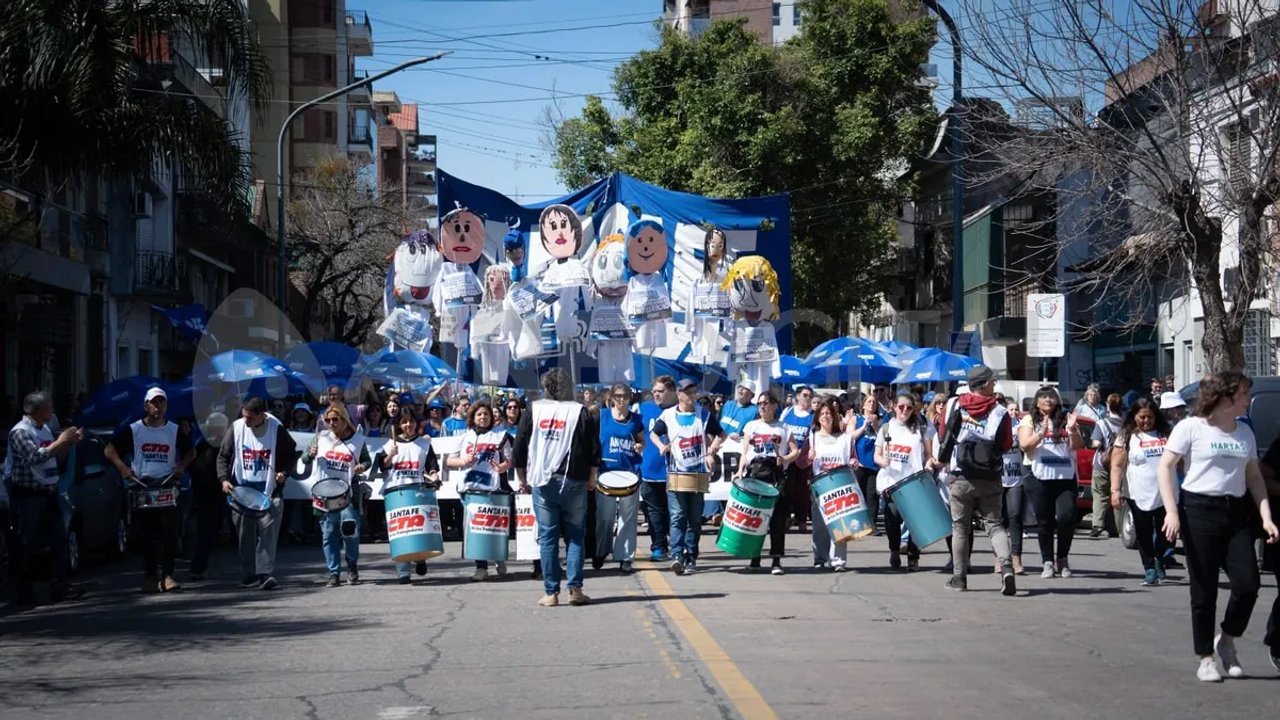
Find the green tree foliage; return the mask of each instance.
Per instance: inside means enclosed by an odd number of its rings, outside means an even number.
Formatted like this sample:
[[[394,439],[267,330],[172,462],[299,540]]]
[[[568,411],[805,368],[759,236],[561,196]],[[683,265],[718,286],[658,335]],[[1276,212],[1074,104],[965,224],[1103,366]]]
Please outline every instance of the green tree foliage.
[[[921,14],[905,17],[886,0],[809,0],[803,5],[802,34],[779,47],[760,42],[739,19],[716,22],[698,39],[664,28],[660,46],[618,66],[613,83],[620,109],[612,114],[599,97],[588,98],[582,115],[557,122],[552,140],[559,177],[570,187],[579,187],[617,170],[665,187],[723,198],[791,192],[795,307],[823,311],[834,318],[873,306],[891,271],[897,202],[902,195],[899,177],[905,158],[919,152],[934,130],[936,118],[928,92],[917,85],[920,66],[936,36],[933,22]]]

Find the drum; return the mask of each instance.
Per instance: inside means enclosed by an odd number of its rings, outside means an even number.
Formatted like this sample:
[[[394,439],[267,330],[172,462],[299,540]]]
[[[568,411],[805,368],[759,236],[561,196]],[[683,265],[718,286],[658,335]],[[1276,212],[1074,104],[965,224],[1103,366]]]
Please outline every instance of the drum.
[[[259,518],[269,514],[271,507],[270,498],[263,492],[247,486],[234,486],[227,496],[227,502],[233,511],[248,518]]]
[[[347,481],[336,478],[326,478],[313,483],[311,490],[313,507],[322,512],[340,511],[348,507],[351,501],[351,485]]]
[[[528,494],[519,494],[515,496],[516,514],[516,559],[519,561],[538,560],[541,553],[532,496]]]
[[[508,535],[511,521],[511,511],[508,493],[471,491],[464,494],[465,511],[464,518],[464,540],[463,555],[465,559],[495,562],[505,562],[509,555]]]
[[[134,477],[133,484],[129,488],[129,496],[131,507],[136,510],[164,509],[177,506],[178,502],[179,489],[176,484],[177,476],[171,475],[160,477]]]
[[[674,492],[705,493],[709,490],[710,477],[709,473],[699,473],[668,471],[667,478],[667,490]]]
[[[819,509],[833,541],[838,544],[870,535],[874,530],[872,516],[852,470],[847,467],[838,467],[814,477],[811,488]]]
[[[384,497],[385,507],[386,529],[391,557],[394,562],[414,562],[444,555],[444,549],[440,510],[434,489],[424,484],[408,484],[394,487],[385,491]]]
[[[601,474],[597,481],[597,490],[605,495],[613,497],[627,497],[635,494],[639,488],[639,478],[634,473],[623,471],[609,471]]]
[[[912,541],[922,549],[950,535],[952,527],[950,509],[944,501],[937,481],[932,474],[926,471],[921,471],[899,481],[885,490],[885,496],[894,503],[910,531]]]
[[[730,498],[723,515],[721,530],[716,542],[716,547],[730,555],[741,558],[755,558],[760,556],[769,527],[769,522],[779,496],[778,488],[758,480],[746,478],[734,481],[730,494]]]

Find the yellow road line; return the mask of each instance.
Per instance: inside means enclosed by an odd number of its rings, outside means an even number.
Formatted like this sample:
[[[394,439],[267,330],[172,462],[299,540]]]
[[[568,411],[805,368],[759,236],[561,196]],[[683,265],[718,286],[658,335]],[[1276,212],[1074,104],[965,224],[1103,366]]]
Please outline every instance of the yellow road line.
[[[658,600],[659,605],[677,627],[742,717],[746,720],[776,720],[778,716],[738,667],[681,600],[675,597],[673,589],[656,566],[643,567],[640,575],[652,593],[662,599]]]

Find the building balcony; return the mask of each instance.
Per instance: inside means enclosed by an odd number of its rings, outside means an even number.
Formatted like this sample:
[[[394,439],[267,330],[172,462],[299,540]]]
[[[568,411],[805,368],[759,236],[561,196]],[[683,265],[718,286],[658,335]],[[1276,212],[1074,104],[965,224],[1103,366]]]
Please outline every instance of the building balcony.
[[[372,159],[374,152],[374,136],[368,122],[353,122],[349,128],[347,150],[349,154]]]
[[[436,194],[437,190],[434,172],[424,172],[416,171],[411,163],[408,175],[411,187],[415,192],[425,194]]]
[[[364,11],[348,11],[345,17],[345,24],[347,35],[348,53],[353,56],[372,56],[374,51],[371,25],[367,15]]]
[[[134,281],[133,285],[135,294],[153,296],[178,295],[183,289],[183,280],[185,276],[185,262],[180,260],[171,252],[138,249],[135,254],[134,272]]]
[[[365,84],[351,90],[347,95],[349,104],[353,106],[360,105],[371,105],[372,101],[372,92],[370,84]],[[349,84],[365,80],[370,76],[368,70],[353,70],[347,75],[346,84]]]

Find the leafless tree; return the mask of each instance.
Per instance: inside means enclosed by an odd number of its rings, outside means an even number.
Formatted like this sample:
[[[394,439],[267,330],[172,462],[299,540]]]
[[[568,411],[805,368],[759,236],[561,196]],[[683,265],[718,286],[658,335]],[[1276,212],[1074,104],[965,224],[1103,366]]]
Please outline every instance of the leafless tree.
[[[332,340],[356,346],[362,346],[376,328],[382,312],[382,288],[389,260],[413,213],[403,205],[399,188],[378,188],[371,167],[337,155],[297,178],[289,211],[289,244],[293,265],[292,279],[303,296],[300,330],[311,341],[310,320],[317,319],[331,323]]]
[[[1272,214],[1280,192],[1276,163],[1280,145],[1280,23],[1272,0],[1136,0],[1120,4],[1107,0],[965,0],[961,24],[971,85],[966,94],[994,98],[1024,130],[1001,140],[1002,172],[1019,173],[1028,192],[1052,192],[1057,199],[1052,240],[1056,263],[1068,267],[1067,285],[1089,299],[1090,324],[1128,330],[1153,323],[1159,304],[1176,297],[1198,299],[1204,318],[1202,349],[1207,371],[1243,368],[1245,320],[1268,290],[1267,274],[1274,251]]]

